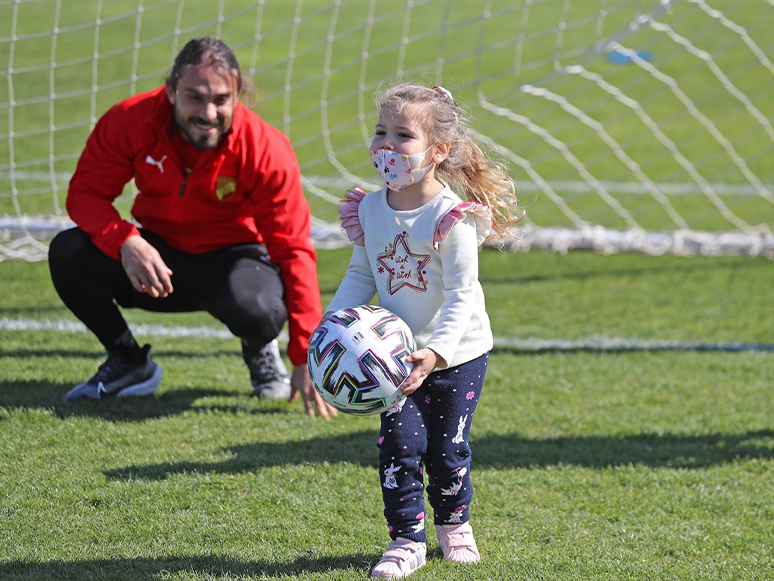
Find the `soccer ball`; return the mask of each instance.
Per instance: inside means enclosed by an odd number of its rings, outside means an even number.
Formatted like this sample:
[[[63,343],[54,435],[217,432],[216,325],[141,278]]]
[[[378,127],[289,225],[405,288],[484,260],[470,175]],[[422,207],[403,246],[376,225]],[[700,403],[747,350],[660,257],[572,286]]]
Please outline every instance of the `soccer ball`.
[[[404,361],[416,349],[413,335],[404,321],[389,310],[377,306],[363,305],[339,310],[324,319],[311,336],[308,354],[308,365],[313,383],[317,391],[326,402],[342,412],[361,415],[381,413],[401,403],[406,397],[399,389],[410,374],[413,365]]]

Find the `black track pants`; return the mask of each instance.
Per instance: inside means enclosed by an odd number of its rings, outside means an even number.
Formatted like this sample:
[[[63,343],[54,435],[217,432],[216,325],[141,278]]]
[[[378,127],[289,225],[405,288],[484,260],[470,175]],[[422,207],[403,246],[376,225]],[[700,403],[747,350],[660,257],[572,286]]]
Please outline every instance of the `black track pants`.
[[[120,261],[108,257],[93,244],[88,235],[76,227],[56,235],[49,248],[49,265],[53,283],[63,302],[96,336],[107,350],[128,327],[118,307],[137,308],[157,312],[181,312],[206,311],[225,324],[233,334],[256,345],[263,345],[276,338],[288,318],[284,300],[284,289],[277,266],[270,261],[263,245],[255,244],[237,245],[198,255],[189,254],[170,248],[158,235],[143,229],[140,235],[158,250],[162,258],[173,273],[171,279],[174,290],[167,298],[154,298],[133,288]]]

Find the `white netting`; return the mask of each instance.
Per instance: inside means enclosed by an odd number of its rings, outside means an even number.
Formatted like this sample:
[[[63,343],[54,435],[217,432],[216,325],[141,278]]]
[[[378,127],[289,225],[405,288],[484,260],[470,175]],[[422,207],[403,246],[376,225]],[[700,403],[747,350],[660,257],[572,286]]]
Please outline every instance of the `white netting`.
[[[291,138],[302,166],[304,188],[313,209],[316,243],[320,246],[342,245],[335,204],[352,185],[377,186],[366,151],[375,117],[370,97],[382,83],[405,79],[446,86],[472,114],[481,140],[508,160],[528,213],[521,238],[509,245],[514,249],[538,248],[719,254],[732,253],[774,255],[771,227],[774,216],[774,101],[770,97],[774,88],[774,0],[721,1],[717,0],[508,0],[496,1],[422,0],[389,2],[344,0],[195,1],[191,0],[0,0],[0,144],[0,258],[42,259],[50,235],[69,224],[64,207],[67,183],[89,132],[100,115],[117,100],[162,84],[175,54],[189,38],[206,35],[221,37],[233,48],[254,91],[251,106]],[[133,189],[130,185],[116,205],[128,218]]]

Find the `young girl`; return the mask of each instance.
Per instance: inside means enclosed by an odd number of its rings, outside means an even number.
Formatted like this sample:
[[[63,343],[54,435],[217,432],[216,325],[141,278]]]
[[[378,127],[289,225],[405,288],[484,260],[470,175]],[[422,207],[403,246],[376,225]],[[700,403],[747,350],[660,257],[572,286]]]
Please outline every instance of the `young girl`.
[[[379,463],[386,518],[392,543],[372,571],[371,577],[402,578],[422,567],[426,561],[425,511],[423,493],[423,469],[428,475],[427,491],[444,559],[460,563],[473,563],[481,560],[467,513],[473,495],[468,441],[472,420],[480,395],[493,340],[478,274],[477,249],[491,232],[504,237],[518,220],[514,182],[500,168],[489,161],[468,133],[464,114],[447,89],[403,83],[376,96],[380,114],[371,146],[371,158],[386,187],[369,194],[358,188],[348,193],[340,208],[342,227],[355,246],[347,273],[326,312],[370,302],[378,292],[380,304],[403,318],[414,333],[418,349],[406,359],[415,365],[401,390],[408,396],[403,405],[381,414]],[[463,192],[465,202],[452,190]]]

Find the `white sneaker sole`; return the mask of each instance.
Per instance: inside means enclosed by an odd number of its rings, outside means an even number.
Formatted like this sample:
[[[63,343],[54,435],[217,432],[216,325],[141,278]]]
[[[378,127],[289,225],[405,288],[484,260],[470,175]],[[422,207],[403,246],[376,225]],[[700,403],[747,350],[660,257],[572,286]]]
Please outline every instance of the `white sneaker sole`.
[[[149,395],[157,391],[161,383],[162,377],[162,367],[155,363],[155,370],[152,376],[143,382],[130,386],[121,390],[116,393],[115,397],[119,398],[124,397],[139,397]]]

